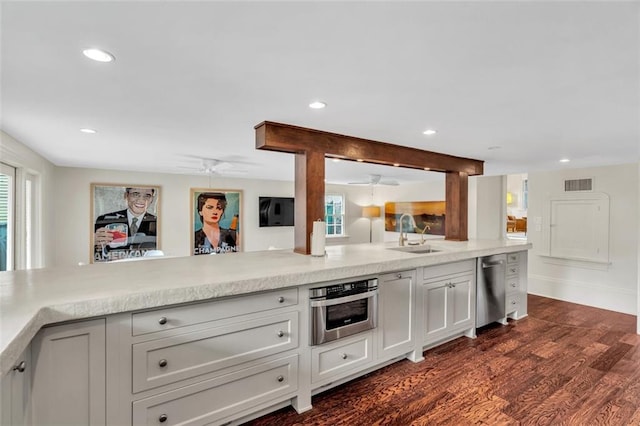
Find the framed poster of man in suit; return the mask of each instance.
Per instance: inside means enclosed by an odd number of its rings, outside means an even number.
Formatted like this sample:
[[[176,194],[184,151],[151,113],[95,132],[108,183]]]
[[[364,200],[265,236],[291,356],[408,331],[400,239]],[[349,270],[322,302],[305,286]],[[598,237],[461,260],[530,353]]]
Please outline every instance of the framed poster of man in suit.
[[[93,263],[108,262],[132,258],[142,257],[151,250],[159,250],[159,226],[158,203],[160,188],[156,186],[137,185],[91,184],[92,203],[91,210],[92,225],[91,236],[91,259]]]

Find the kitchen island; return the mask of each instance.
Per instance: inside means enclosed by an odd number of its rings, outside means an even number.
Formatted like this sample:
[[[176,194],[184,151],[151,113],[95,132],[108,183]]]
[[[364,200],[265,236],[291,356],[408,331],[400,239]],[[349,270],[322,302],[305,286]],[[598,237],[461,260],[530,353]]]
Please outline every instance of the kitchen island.
[[[388,243],[329,246],[325,257],[304,256],[285,250],[240,253],[227,255],[166,258],[73,267],[10,272],[0,274],[0,369],[3,377],[13,371],[23,353],[42,327],[63,322],[103,318],[106,322],[106,342],[126,341],[128,349],[115,349],[107,358],[118,358],[117,368],[106,367],[115,375],[121,374],[124,367],[130,371],[131,346],[144,349],[150,351],[155,350],[147,337],[131,336],[131,312],[152,310],[172,305],[200,302],[217,302],[217,306],[240,296],[306,288],[314,284],[363,277],[379,276],[398,271],[414,271],[412,285],[416,282],[416,271],[439,265],[454,264],[493,254],[525,252],[532,246],[528,243],[506,240],[477,240],[458,242],[436,240],[428,243],[438,252],[426,253],[408,253],[392,249],[397,245]],[[287,343],[288,352],[278,355],[269,355],[264,360],[277,363],[280,355],[287,355],[291,359],[300,356],[300,363],[292,362],[296,367],[285,367],[300,372],[313,370],[308,339],[308,300],[302,290],[292,305],[284,308],[277,320],[295,324],[282,334],[291,335]],[[361,369],[354,373],[317,381],[317,386],[310,380],[296,380],[292,387],[281,394],[286,398],[290,397],[298,411],[309,409],[311,393],[367,370]],[[169,382],[183,379],[179,377],[150,385],[143,382],[154,378],[133,379],[134,393],[139,392],[133,405],[134,423],[144,423],[143,418],[134,415],[153,409],[157,392],[172,389]],[[121,417],[116,414],[106,415],[107,423],[131,419],[130,412],[133,398],[116,398],[107,391],[107,403],[130,411]],[[208,380],[221,380],[217,375],[190,377],[181,383],[182,388],[194,387]],[[419,361],[424,341],[414,347],[413,359]],[[164,330],[154,338],[158,340],[178,338]],[[265,318],[249,312],[247,319],[263,323]],[[188,329],[189,333],[203,333],[203,327],[197,324]],[[361,363],[371,369],[378,368],[379,362],[372,360]],[[234,328],[230,321],[224,318],[215,325]],[[132,383],[113,387],[131,391]],[[226,368],[225,372],[230,377],[239,371]],[[412,306],[416,306],[416,294],[410,293]],[[248,362],[245,366],[259,370],[259,366]],[[394,354],[392,350],[384,362],[392,361]],[[409,353],[405,344],[400,351],[400,355]],[[384,298],[385,281],[381,280],[381,293]],[[136,412],[136,407],[142,400],[144,407]],[[317,361],[322,362],[323,353],[317,353]],[[267,402],[259,407],[270,409]],[[363,346],[365,353],[372,346]]]

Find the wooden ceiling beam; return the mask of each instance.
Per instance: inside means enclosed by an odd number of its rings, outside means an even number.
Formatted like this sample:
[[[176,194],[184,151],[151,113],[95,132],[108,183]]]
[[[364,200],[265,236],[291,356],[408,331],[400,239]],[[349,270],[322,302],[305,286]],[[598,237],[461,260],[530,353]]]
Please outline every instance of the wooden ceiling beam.
[[[311,251],[310,233],[313,228],[313,220],[324,217],[324,197],[325,157],[329,157],[385,165],[426,170],[446,173],[446,208],[445,239],[461,241],[467,240],[468,176],[483,175],[483,161],[459,157],[407,147],[279,123],[266,121],[255,126],[257,149],[292,153],[296,155],[295,182],[295,216],[296,220],[294,231],[295,246],[293,251],[309,255]]]
[[[323,152],[326,157],[339,158],[350,160],[361,160],[365,163],[372,163],[392,166],[397,163],[401,167],[443,172],[460,172],[471,176],[483,174],[483,161],[476,160],[386,143],[279,123],[266,121],[256,126],[256,148],[266,150],[294,153],[301,153],[309,151]]]

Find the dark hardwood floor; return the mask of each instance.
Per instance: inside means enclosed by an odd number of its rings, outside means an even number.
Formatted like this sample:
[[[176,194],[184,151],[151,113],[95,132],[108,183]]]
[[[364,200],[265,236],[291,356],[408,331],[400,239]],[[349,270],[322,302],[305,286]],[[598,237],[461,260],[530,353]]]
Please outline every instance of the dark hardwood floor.
[[[313,397],[313,409],[300,415],[288,407],[247,423],[252,426],[327,425],[630,425],[640,425],[640,336],[636,334],[636,317],[632,316],[530,295],[528,318],[510,322],[507,326],[491,325],[479,329],[477,339],[461,338],[425,352],[425,360],[419,364],[404,360]]]

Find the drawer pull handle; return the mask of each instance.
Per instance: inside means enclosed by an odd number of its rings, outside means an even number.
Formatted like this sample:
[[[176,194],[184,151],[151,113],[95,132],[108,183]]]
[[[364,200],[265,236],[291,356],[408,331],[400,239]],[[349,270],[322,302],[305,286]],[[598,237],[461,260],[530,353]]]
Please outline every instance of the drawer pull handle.
[[[399,279],[403,278],[402,277],[402,274],[400,273],[399,273],[395,276]]]
[[[158,321],[159,324],[161,325],[165,325],[167,322],[167,318],[165,317],[161,317]]]
[[[284,381],[284,377],[281,375],[277,377],[277,381],[279,382],[283,382]]]
[[[278,330],[277,336],[279,337],[283,337],[285,333],[281,330],[279,332]]]
[[[283,303],[285,300],[286,299],[282,296],[281,295],[278,299],[279,304],[280,303]]]
[[[161,359],[158,364],[161,367],[166,367],[168,363],[166,359]]]
[[[21,373],[25,371],[26,365],[25,361],[21,361],[21,362],[13,367],[13,370]]]
[[[163,423],[167,421],[168,417],[166,414],[161,414],[163,415],[160,415],[158,419],[160,423]]]
[[[516,286],[516,284],[514,283],[509,284],[511,285],[511,287],[515,288]]]
[[[340,355],[343,360],[346,360],[348,356],[346,353],[343,353]]]
[[[514,300],[512,301],[511,302],[512,305],[516,305],[518,303]]]

